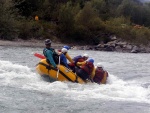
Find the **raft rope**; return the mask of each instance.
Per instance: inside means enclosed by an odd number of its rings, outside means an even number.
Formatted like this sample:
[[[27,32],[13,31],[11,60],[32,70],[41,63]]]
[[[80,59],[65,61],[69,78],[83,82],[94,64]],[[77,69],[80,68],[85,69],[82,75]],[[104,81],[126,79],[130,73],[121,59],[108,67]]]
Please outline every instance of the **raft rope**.
[[[78,77],[76,75],[76,79],[77,80],[73,81],[60,70],[59,73],[60,73],[69,81],[78,83],[77,79]],[[39,62],[39,64],[45,66],[47,68],[45,69],[52,70],[50,69],[57,71],[57,69],[48,65],[41,62]]]

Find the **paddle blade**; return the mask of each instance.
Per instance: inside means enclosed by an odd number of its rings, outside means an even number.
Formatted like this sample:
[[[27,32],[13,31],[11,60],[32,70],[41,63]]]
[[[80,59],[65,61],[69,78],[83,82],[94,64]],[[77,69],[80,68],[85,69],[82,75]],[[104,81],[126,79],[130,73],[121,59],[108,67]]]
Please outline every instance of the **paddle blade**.
[[[45,59],[45,56],[42,55],[38,53],[36,53],[33,55],[39,58],[44,59]]]

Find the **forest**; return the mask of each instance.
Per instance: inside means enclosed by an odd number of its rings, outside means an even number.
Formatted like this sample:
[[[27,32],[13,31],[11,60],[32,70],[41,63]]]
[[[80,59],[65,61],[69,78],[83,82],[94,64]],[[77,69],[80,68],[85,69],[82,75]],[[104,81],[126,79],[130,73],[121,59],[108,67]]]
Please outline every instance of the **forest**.
[[[133,43],[137,44],[150,45],[150,2],[142,2],[138,0],[0,0],[0,40],[13,40],[19,38],[25,40],[32,39],[37,39],[39,40],[49,38],[54,41],[58,41],[69,43],[75,43],[95,45],[101,42],[107,43],[110,39],[110,36],[114,35],[120,39]]]

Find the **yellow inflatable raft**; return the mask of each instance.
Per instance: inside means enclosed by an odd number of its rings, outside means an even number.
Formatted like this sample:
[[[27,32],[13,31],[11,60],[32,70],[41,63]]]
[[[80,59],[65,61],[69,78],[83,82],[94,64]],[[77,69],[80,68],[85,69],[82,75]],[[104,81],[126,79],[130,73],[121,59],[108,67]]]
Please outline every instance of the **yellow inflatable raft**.
[[[68,81],[76,83],[85,83],[83,80],[70,70],[64,66],[63,65],[59,65],[59,71],[46,62],[46,59],[42,59],[37,65],[36,68],[37,72],[42,76],[45,75],[50,77],[50,79],[61,81]]]

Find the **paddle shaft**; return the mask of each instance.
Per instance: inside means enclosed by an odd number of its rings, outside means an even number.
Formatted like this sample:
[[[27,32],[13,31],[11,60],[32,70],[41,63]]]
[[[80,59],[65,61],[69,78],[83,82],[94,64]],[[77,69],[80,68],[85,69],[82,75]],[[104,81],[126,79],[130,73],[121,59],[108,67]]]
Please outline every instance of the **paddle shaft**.
[[[59,55],[59,59],[58,68],[57,74],[57,78],[58,80],[59,71],[60,61],[60,57]]]

